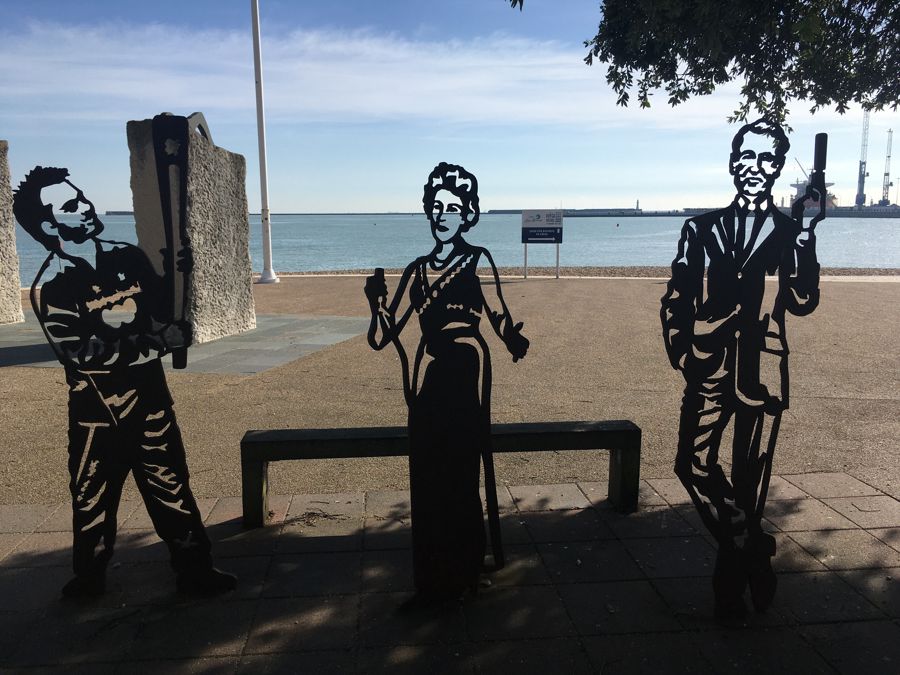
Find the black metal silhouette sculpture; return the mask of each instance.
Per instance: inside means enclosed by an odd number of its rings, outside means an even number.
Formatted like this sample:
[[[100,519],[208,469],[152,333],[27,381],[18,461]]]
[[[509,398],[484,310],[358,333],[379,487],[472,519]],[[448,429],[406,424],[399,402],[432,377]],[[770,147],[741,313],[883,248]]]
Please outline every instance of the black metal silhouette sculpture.
[[[522,323],[515,324],[503,298],[496,268],[488,250],[468,244],[462,235],[479,221],[479,205],[476,178],[462,167],[442,162],[431,173],[424,187],[423,204],[436,243],[431,252],[409,263],[390,302],[382,268],[366,280],[365,291],[373,314],[367,340],[376,351],[392,343],[396,346],[403,369],[404,393],[409,410],[410,474],[415,601],[430,602],[460,597],[468,589],[476,588],[485,553],[486,541],[479,489],[480,457],[484,459],[489,511],[496,515],[496,495],[491,455],[490,418],[491,366],[488,346],[479,328],[483,314],[516,361],[525,356],[530,342],[521,334]],[[418,316],[421,334],[410,371],[408,358],[399,338],[413,312]],[[502,565],[497,518],[491,518],[492,547],[496,566]],[[491,271],[483,286],[478,271],[478,263],[485,263]]]
[[[734,202],[725,208],[688,219],[683,228],[661,312],[665,344],[672,366],[683,373],[686,383],[681,412],[675,472],[686,487],[704,523],[719,543],[713,579],[717,618],[727,621],[745,616],[744,592],[749,584],[753,607],[763,612],[774,598],[777,582],[771,562],[776,542],[761,526],[781,416],[788,405],[788,350],[785,331],[785,313],[801,316],[813,312],[819,301],[819,265],[816,258],[814,228],[825,215],[825,188],[824,175],[827,135],[816,136],[815,168],[805,195],[794,204],[790,218],[775,208],[770,192],[784,165],[789,142],[781,127],[760,119],[739,129],[732,142],[730,170],[737,193]],[[719,460],[720,446],[731,436],[731,474],[727,476]],[[805,201],[817,198],[820,210],[805,228],[802,223]]]
[[[63,596],[81,598],[101,595],[105,589],[106,568],[114,549],[117,511],[125,477],[132,472],[156,531],[169,547],[178,587],[181,592],[209,594],[235,588],[236,578],[213,567],[209,541],[191,489],[182,438],[174,416],[160,356],[187,346],[184,325],[173,321],[165,301],[165,280],[156,275],[144,253],[132,244],[99,239],[104,227],[92,204],[68,178],[68,169],[35,167],[15,191],[13,206],[16,218],[25,231],[50,251],[31,288],[32,305],[48,340],[65,370],[69,391],[69,466],[73,513],[73,564],[75,575],[63,588]],[[56,204],[62,212],[82,215],[75,226],[58,221],[52,210]]]
[[[186,137],[196,129],[212,143],[211,135],[203,113],[195,112],[188,119],[165,113],[154,117],[152,123],[153,146],[155,158],[163,228],[166,245],[163,251],[163,277],[165,297],[171,298],[171,322],[180,326],[185,334],[185,343],[189,345],[192,341],[192,326],[184,318],[184,309],[188,304],[188,285],[184,279],[193,266],[184,215],[187,211],[188,191],[188,151]],[[171,352],[173,366],[180,369],[186,367],[187,349],[175,347]]]

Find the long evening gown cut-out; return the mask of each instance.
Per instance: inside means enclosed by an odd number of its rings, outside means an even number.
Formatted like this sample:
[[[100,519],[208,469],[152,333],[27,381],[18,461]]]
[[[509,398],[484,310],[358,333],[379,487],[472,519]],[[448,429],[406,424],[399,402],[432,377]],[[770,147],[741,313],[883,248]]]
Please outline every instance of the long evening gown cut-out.
[[[430,285],[426,275],[427,261],[420,263],[410,290],[411,301],[417,309],[422,335],[419,364],[428,359],[419,390],[410,403],[409,415],[411,495],[413,518],[415,588],[433,593],[461,591],[477,579],[485,552],[485,536],[479,486],[481,451],[490,448],[490,361],[488,348],[479,331],[482,300],[479,280],[475,273],[476,255],[464,255]]]
[[[478,222],[477,180],[462,167],[442,163],[435,168],[425,186],[423,202],[436,244],[431,252],[408,264],[390,303],[382,269],[367,279],[366,292],[373,315],[368,340],[375,350],[394,344],[403,367],[404,391],[409,410],[410,474],[414,576],[417,597],[426,600],[454,599],[477,584],[485,555],[486,539],[479,485],[481,460],[485,461],[488,498],[493,494],[490,425],[491,363],[489,349],[480,329],[484,319],[502,340],[515,361],[525,356],[529,342],[521,333],[522,323],[514,324],[503,299],[497,271],[487,250],[468,244],[461,235]],[[417,317],[421,335],[411,365],[399,336],[414,313]]]

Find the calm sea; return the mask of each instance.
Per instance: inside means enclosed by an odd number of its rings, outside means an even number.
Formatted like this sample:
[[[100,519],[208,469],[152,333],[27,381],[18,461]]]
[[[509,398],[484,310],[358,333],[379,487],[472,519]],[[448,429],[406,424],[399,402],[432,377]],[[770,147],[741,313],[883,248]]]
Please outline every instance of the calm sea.
[[[272,218],[273,264],[276,272],[295,272],[403,267],[414,258],[430,251],[433,242],[424,214],[387,215],[276,215]],[[566,219],[564,226],[564,242],[560,248],[560,265],[565,266],[660,266],[671,264],[684,218],[679,217],[591,217]],[[817,229],[819,263],[831,267],[900,268],[900,219],[869,219],[838,218],[824,220]],[[521,220],[519,215],[482,215],[478,224],[466,236],[471,243],[488,247],[498,266],[522,266],[523,258],[520,230]],[[16,235],[22,285],[30,285],[47,253],[17,226]],[[132,216],[105,216],[106,230],[102,238],[136,242]],[[529,266],[555,265],[555,247],[551,245],[529,245]],[[262,271],[260,218],[251,215],[251,254],[253,271]]]

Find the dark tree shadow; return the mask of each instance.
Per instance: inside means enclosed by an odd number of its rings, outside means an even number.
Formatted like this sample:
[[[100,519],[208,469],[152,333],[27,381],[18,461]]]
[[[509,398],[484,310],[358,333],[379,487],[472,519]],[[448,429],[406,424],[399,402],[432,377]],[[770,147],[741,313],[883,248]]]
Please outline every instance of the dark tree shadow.
[[[508,505],[502,514],[508,562],[502,571],[482,575],[476,595],[406,611],[403,603],[414,595],[408,505],[402,504],[349,514],[345,504],[306,507],[266,528],[245,531],[238,516],[206,524],[218,558],[241,576],[237,590],[215,599],[191,599],[177,594],[166,548],[151,531],[123,529],[110,570],[108,594],[90,603],[60,601],[59,589],[70,573],[67,534],[51,532],[43,549],[21,547],[0,561],[0,594],[8,602],[0,617],[5,632],[0,644],[0,667],[81,664],[92,672],[130,667],[223,669],[228,672],[382,672],[494,672],[505,664],[522,672],[614,672],[654,667],[662,673],[681,664],[703,672],[721,672],[733,660],[785,668],[786,653],[796,653],[795,671],[811,670],[847,656],[850,645],[836,653],[822,636],[835,625],[865,625],[882,638],[889,620],[900,617],[900,591],[890,581],[894,560],[889,549],[869,559],[871,567],[835,571],[816,561],[846,547],[846,531],[819,531],[812,551],[788,540],[797,533],[780,533],[779,595],[767,613],[750,615],[744,625],[726,635],[711,613],[713,543],[676,508],[657,502],[625,517],[601,502],[589,508],[549,511],[550,500],[536,499],[525,512]],[[772,501],[773,510],[801,514],[796,500]],[[858,639],[862,655],[876,645],[864,636]],[[723,639],[736,646],[730,653],[718,649]],[[794,650],[771,650],[772,639]]]

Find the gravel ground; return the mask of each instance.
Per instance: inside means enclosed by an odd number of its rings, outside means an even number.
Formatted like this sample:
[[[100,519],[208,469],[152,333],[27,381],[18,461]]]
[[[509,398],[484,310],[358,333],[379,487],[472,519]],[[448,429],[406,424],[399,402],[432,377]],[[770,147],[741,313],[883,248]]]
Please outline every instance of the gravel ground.
[[[683,380],[669,365],[661,337],[658,305],[666,282],[661,279],[556,279],[506,277],[502,289],[516,321],[523,321],[531,346],[527,357],[514,364],[495,336],[485,334],[491,346],[493,370],[492,418],[495,422],[631,419],[643,429],[641,472],[644,478],[671,478]],[[879,281],[823,281],[821,306],[808,317],[789,317],[791,408],[783,417],[775,468],[778,474],[843,470],[891,495],[900,497],[900,285],[895,276]],[[195,493],[202,498],[240,494],[239,441],[247,429],[400,425],[407,423],[398,358],[393,349],[374,353],[362,335],[253,376],[174,371],[167,377],[188,451]],[[0,368],[0,503],[57,503],[67,497],[66,386],[62,368]],[[408,469],[403,458],[276,462],[270,467],[273,495],[406,488]],[[369,313],[360,276],[285,276],[281,284],[253,285],[258,314],[365,316]],[[513,454],[496,458],[497,479],[508,485],[538,485],[607,479],[608,454],[603,452]],[[418,330],[412,326],[407,351],[415,349]],[[125,495],[137,497],[130,480]],[[397,277],[387,279],[389,288],[396,287]]]

